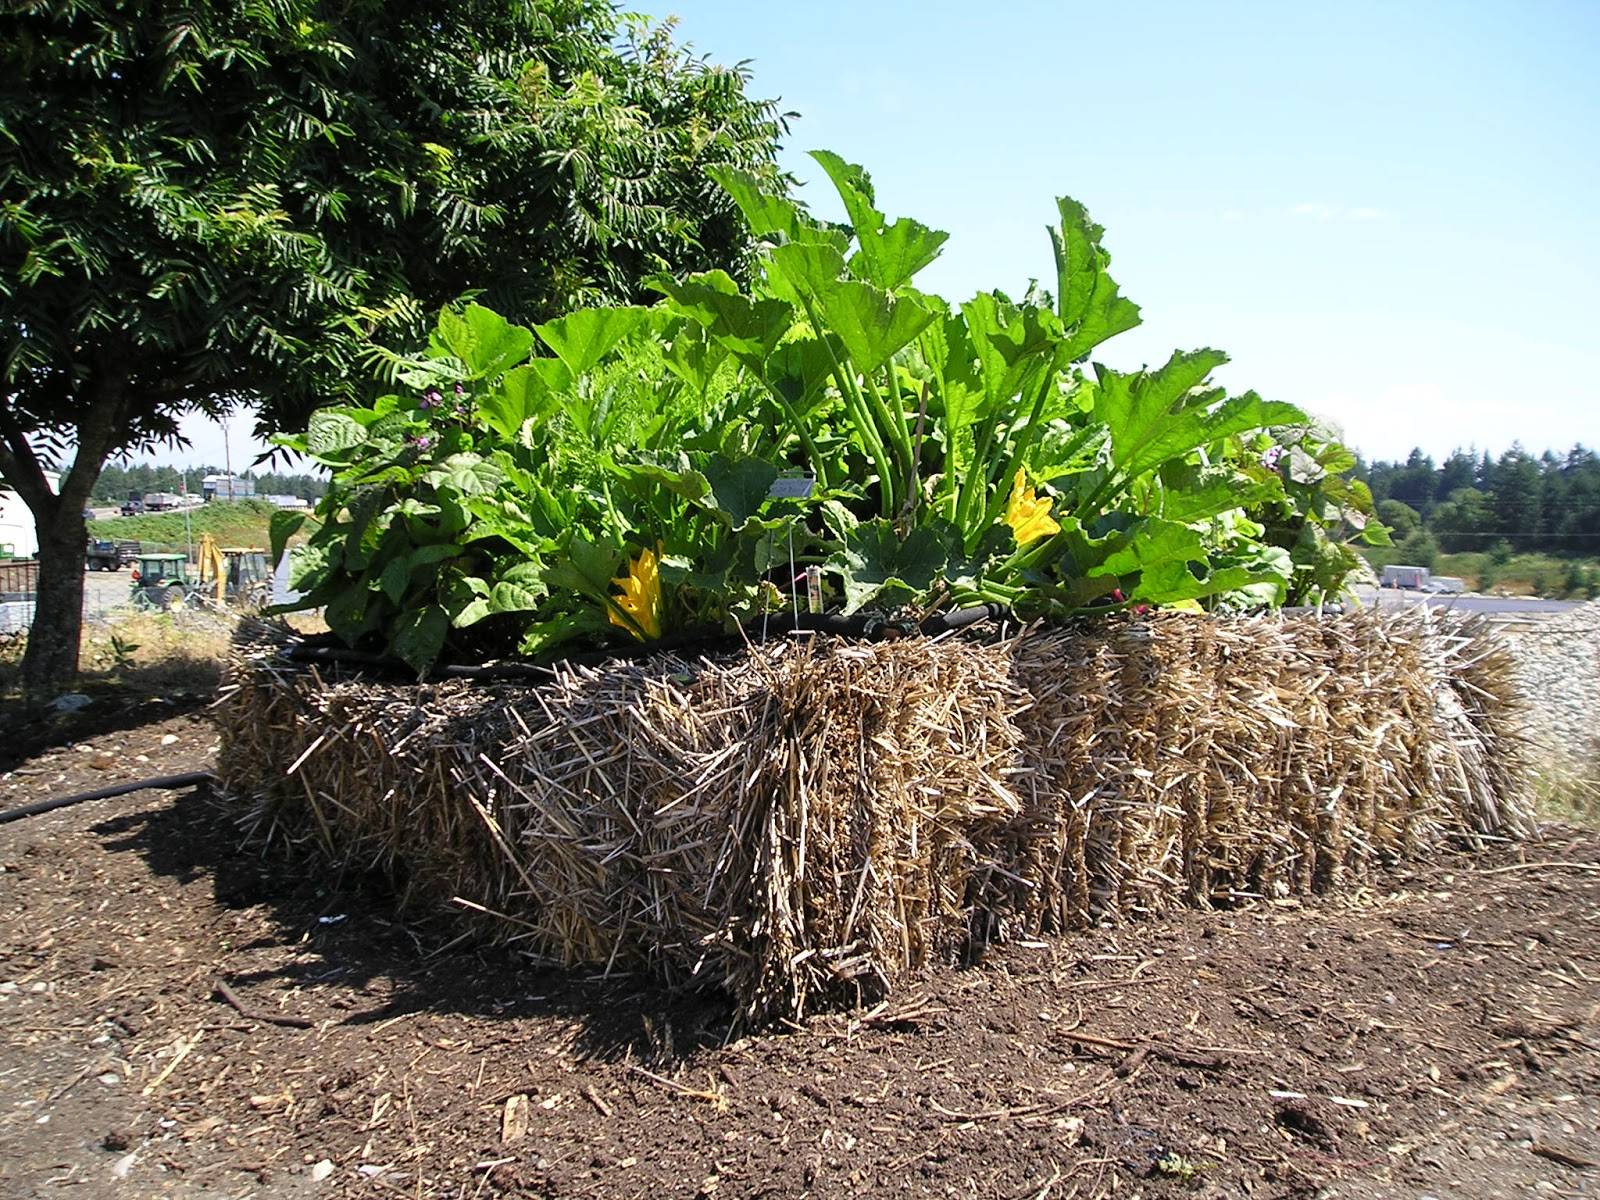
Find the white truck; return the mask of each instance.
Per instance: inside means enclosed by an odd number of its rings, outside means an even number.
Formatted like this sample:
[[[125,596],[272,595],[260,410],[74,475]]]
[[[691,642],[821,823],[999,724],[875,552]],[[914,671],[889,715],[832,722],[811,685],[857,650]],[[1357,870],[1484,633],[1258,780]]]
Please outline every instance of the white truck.
[[[1391,565],[1383,568],[1379,580],[1380,587],[1387,587],[1420,590],[1426,589],[1430,578],[1430,570],[1426,567],[1407,565]]]

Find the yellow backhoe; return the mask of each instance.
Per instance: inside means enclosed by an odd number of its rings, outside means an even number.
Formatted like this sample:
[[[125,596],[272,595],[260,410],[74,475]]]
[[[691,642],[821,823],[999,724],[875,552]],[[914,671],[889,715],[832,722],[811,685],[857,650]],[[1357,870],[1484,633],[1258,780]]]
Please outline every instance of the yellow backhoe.
[[[270,601],[272,580],[264,548],[219,547],[211,533],[201,533],[198,553],[199,595],[221,607],[230,604],[251,607],[263,607]]]

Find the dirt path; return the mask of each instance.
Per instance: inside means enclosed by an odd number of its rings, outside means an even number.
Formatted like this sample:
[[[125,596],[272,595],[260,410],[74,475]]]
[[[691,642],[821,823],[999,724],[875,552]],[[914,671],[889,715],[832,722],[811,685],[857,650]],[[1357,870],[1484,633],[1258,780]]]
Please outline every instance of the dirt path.
[[[673,998],[640,982],[573,975],[449,946],[445,929],[403,930],[369,884],[328,879],[239,848],[229,815],[203,792],[137,794],[0,827],[0,1194],[118,1196],[698,1197],[881,1196],[1030,1197],[1600,1197],[1600,873],[1568,867],[1524,868],[1510,852],[1395,871],[1367,895],[1157,921],[994,951],[978,969],[939,972],[883,1010],[727,1042],[726,1011],[712,999]],[[119,741],[150,775],[205,765],[214,737],[196,717],[173,718],[34,759],[0,782],[0,807],[106,783],[105,748]],[[1600,836],[1567,828],[1525,851],[1528,862],[1600,863]]]

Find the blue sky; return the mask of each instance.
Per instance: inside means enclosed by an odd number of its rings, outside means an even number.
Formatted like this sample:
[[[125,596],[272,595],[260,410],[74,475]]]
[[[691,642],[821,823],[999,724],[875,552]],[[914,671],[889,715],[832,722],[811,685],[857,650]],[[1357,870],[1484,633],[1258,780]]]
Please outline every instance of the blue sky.
[[[674,0],[679,37],[721,62],[751,59],[752,91],[797,112],[783,160],[819,212],[839,215],[825,179],[803,151],[828,147],[872,171],[881,208],[951,232],[944,255],[918,282],[955,300],[994,286],[1015,291],[1052,270],[1045,230],[1058,194],[1075,195],[1104,227],[1118,283],[1143,309],[1146,324],[1102,347],[1098,358],[1120,368],[1163,360],[1174,347],[1218,346],[1234,356],[1223,382],[1300,404],[1334,421],[1367,457],[1397,457],[1416,444],[1438,456],[1468,443],[1498,452],[1517,440],[1534,449],[1600,443],[1600,43],[1600,2],[1089,4],[1010,0],[986,4],[873,0],[776,5],[745,0]],[[220,438],[196,427],[194,459],[220,458]]]

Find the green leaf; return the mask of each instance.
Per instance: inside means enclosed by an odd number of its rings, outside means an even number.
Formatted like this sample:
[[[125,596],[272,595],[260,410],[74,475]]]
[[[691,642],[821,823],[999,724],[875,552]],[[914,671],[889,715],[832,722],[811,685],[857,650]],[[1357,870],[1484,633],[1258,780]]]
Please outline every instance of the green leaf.
[[[524,655],[536,655],[587,635],[604,635],[613,629],[605,614],[591,609],[585,609],[573,613],[565,614],[531,625],[524,634],[519,650]]]
[[[307,519],[306,514],[279,510],[273,513],[269,521],[269,551],[271,561],[275,569],[282,558],[288,541],[304,524]]]
[[[640,494],[645,492],[639,485],[657,485],[692,502],[702,501],[710,493],[710,485],[704,474],[691,466],[687,455],[682,452],[650,452],[642,451],[624,458],[604,460],[604,464],[614,476]]]
[[[560,359],[542,359],[516,367],[505,373],[495,388],[477,400],[478,411],[487,424],[506,439],[516,439],[529,419],[541,423],[559,407],[562,394],[572,381],[569,371]]]
[[[829,329],[839,337],[859,371],[868,372],[876,370],[912,341],[933,322],[937,314],[911,294],[895,296],[869,284],[853,281],[842,281],[834,284],[820,298],[822,313]]]
[[[716,341],[757,368],[783,337],[792,323],[793,315],[790,305],[779,299],[754,300],[739,293],[737,286],[725,272],[719,270],[695,275],[680,283],[667,278],[656,279],[653,285],[667,294],[678,311],[703,325]]]
[[[438,605],[428,605],[422,608],[402,613],[396,625],[391,645],[391,650],[421,676],[438,660],[451,624],[444,609]]]
[[[949,234],[926,226],[910,218],[901,218],[879,232],[859,239],[862,248],[849,261],[850,270],[860,278],[892,291],[909,282],[914,276],[937,258]]]
[[[721,365],[728,358],[729,350],[720,343],[713,341],[705,327],[696,322],[684,320],[664,348],[663,363],[676,375],[697,392],[705,392]]]
[[[446,353],[462,362],[471,379],[490,379],[502,374],[526,359],[533,346],[533,335],[528,329],[512,324],[493,310],[470,303],[460,315],[444,309],[430,340],[430,351],[435,354]]]
[[[310,416],[306,438],[306,449],[311,456],[321,459],[342,455],[343,452],[366,442],[368,435],[364,426],[349,415],[345,410],[331,409],[318,409]]]
[[[425,480],[436,488],[447,487],[464,496],[492,493],[504,482],[504,473],[498,466],[471,452],[452,455],[426,474]]]
[[[615,547],[595,545],[581,536],[574,536],[564,548],[567,558],[547,565],[543,574],[543,582],[552,590],[565,589],[579,593],[604,605],[610,592],[612,579],[617,576],[623,553]]]
[[[831,151],[813,150],[809,155],[824,168],[839,195],[851,224],[859,240],[863,233],[870,235],[881,229],[884,223],[884,215],[875,208],[875,192],[869,175],[863,167],[850,163]]]
[[[1048,369],[1054,364],[1061,333],[1058,319],[1046,309],[1033,305],[1017,306],[996,293],[981,293],[961,307],[967,337],[977,361],[986,400],[985,416],[1028,388],[1030,380],[1039,369]]]
[[[1185,563],[1169,562],[1155,567],[1142,577],[1131,598],[1155,604],[1171,604],[1261,585],[1273,586],[1281,599],[1285,578],[1271,571],[1258,571],[1242,566],[1219,567],[1199,576]]]
[[[846,275],[846,264],[842,253],[834,246],[823,243],[792,243],[774,248],[764,257],[768,283],[775,295],[798,306],[813,302],[827,292]]]
[[[874,207],[875,197],[870,178],[865,170],[828,151],[813,151],[811,156],[823,167],[839,194],[851,222],[859,248],[850,261],[850,269],[859,278],[891,291],[900,287],[935,259],[949,234],[930,228],[910,218],[902,218],[887,226],[884,214]]]
[[[1161,496],[1158,515],[1170,521],[1187,524],[1202,521],[1234,508],[1249,508],[1282,495],[1282,488],[1271,483],[1254,481],[1248,477],[1231,473],[1204,475],[1182,486],[1166,488]]]
[[[711,166],[706,173],[728,193],[743,214],[752,234],[759,238],[776,232],[792,242],[801,235],[804,218],[794,202],[768,191],[757,177],[747,171],[727,166]]]
[[[1152,517],[1133,525],[1119,548],[1106,555],[1099,564],[1086,570],[1085,574],[1091,577],[1111,575],[1119,577],[1149,570],[1158,565],[1175,562],[1181,565],[1206,558],[1206,548],[1198,533],[1188,526]]]
[[[881,518],[863,522],[844,534],[844,549],[830,560],[829,565],[843,575],[847,614],[890,592],[922,593],[931,587],[957,551],[959,538],[954,528],[939,520],[914,529],[902,542],[890,521]]]
[[[380,576],[380,587],[385,596],[398,608],[401,604],[410,584],[410,572],[408,564],[404,559],[396,558],[390,560],[385,566]]]
[[[538,335],[566,366],[574,379],[585,375],[597,365],[618,345],[646,327],[652,319],[651,310],[640,306],[579,309],[561,318],[535,327]]]
[[[778,468],[760,458],[747,457],[731,460],[718,453],[707,456],[697,463],[710,488],[710,500],[701,502],[726,518],[734,530],[740,529],[757,514],[768,498],[769,490],[778,476]]]
[[[1117,286],[1106,270],[1111,258],[1100,244],[1104,229],[1090,220],[1085,207],[1068,197],[1057,199],[1062,226],[1049,229],[1057,268],[1057,295],[1060,320],[1069,333],[1065,357],[1069,362],[1082,360],[1097,344],[1140,323],[1139,307],[1121,297]]]
[[[549,594],[542,564],[531,562],[521,562],[512,565],[499,573],[491,589],[488,599],[488,612],[498,613],[536,610]]]
[[[811,399],[821,393],[831,379],[834,363],[845,358],[844,348],[823,338],[809,337],[785,342],[766,358],[764,369],[767,384],[797,410],[804,411]]]
[[[1080,474],[1092,470],[1101,464],[1109,439],[1109,432],[1103,424],[1094,421],[1078,427],[1063,421],[1055,421],[1048,425],[1040,439],[1036,454],[1038,464],[1031,469],[1038,479],[1048,482],[1063,476]]]
[[[1186,353],[1178,352],[1159,370],[1126,375],[1097,365],[1093,414],[1111,430],[1113,463],[1130,479],[1225,437],[1255,429],[1306,422],[1304,414],[1292,404],[1263,401],[1252,392],[1216,405],[1191,402],[1190,392],[1208,380],[1210,372],[1227,361],[1227,355],[1213,349]]]

